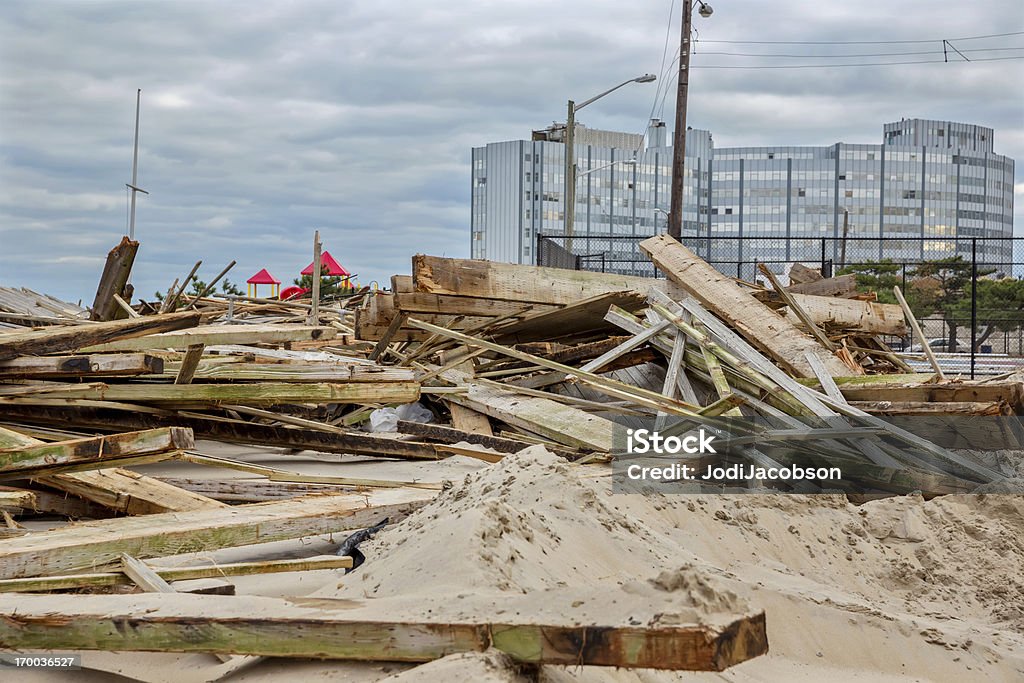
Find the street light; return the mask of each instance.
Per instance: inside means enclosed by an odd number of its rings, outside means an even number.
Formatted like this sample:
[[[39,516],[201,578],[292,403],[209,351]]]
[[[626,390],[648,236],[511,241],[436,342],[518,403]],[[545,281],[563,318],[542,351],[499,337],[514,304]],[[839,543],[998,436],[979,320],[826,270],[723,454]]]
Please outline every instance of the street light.
[[[574,227],[575,195],[576,180],[574,143],[575,113],[584,107],[609,94],[631,83],[648,83],[656,80],[656,76],[652,74],[646,74],[623,82],[577,105],[573,100],[568,100],[567,111],[567,124],[564,138],[565,150],[565,189],[564,232],[567,238],[567,245],[571,245],[571,239]]]
[[[686,120],[690,50],[690,38],[692,27],[692,10],[695,5],[700,5],[699,14],[704,18],[709,18],[713,13],[712,7],[701,0],[684,0],[683,24],[681,33],[680,64],[677,97],[673,152],[671,200],[671,211],[668,228],[668,234],[677,240],[681,240],[682,231],[683,199],[685,183],[684,179]]]

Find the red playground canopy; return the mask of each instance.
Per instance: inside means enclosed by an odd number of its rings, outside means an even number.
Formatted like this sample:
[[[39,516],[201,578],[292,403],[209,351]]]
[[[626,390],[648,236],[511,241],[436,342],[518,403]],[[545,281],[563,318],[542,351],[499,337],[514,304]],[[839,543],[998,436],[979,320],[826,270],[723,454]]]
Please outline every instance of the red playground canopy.
[[[273,277],[265,268],[264,268],[247,280],[247,284],[281,284],[281,282]]]
[[[334,276],[349,277],[352,275],[345,269],[333,258],[329,252],[325,251],[321,254],[321,267],[327,267],[327,275]],[[301,275],[313,275],[313,263],[311,262],[306,268],[301,271]]]

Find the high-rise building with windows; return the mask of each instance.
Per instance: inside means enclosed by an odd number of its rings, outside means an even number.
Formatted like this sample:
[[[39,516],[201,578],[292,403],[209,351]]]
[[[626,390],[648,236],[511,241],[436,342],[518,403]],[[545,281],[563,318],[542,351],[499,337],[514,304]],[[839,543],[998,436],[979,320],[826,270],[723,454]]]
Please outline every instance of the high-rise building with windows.
[[[970,238],[1011,237],[1012,233],[1014,161],[993,151],[993,129],[969,124],[919,119],[907,119],[885,125],[882,144],[836,143],[825,147],[797,146],[714,148],[710,132],[688,130],[683,235],[699,253],[729,272],[725,264],[736,263],[735,276],[750,277],[739,264],[818,261],[824,254],[839,263],[881,259],[922,260],[954,256],[972,248]],[[666,144],[665,124],[653,120],[646,137],[582,129],[575,138],[578,175],[575,228],[571,237],[563,234],[564,147],[554,127],[533,136],[534,140],[495,143],[473,150],[472,251],[473,257],[522,263],[538,263],[537,248],[545,249],[541,263],[649,275],[652,266],[635,249],[638,240],[666,230],[672,151]],[[988,239],[980,241],[978,260],[1000,264],[1010,243]]]

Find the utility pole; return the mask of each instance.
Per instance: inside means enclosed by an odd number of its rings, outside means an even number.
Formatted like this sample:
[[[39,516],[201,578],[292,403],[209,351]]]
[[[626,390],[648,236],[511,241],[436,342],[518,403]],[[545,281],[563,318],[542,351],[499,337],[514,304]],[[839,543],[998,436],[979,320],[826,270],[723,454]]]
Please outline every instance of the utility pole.
[[[572,239],[574,227],[576,177],[575,151],[574,142],[576,105],[573,100],[568,100],[567,113],[567,124],[564,136],[565,158],[564,229],[566,239],[565,248],[572,253]]]
[[[690,62],[690,40],[692,28],[692,12],[694,5],[699,4],[701,17],[710,17],[713,11],[710,5],[699,0],[683,0],[683,13],[680,52],[680,62],[676,106],[673,152],[671,198],[668,234],[676,240],[681,240],[683,220],[685,179],[684,180],[686,126],[689,66]]]

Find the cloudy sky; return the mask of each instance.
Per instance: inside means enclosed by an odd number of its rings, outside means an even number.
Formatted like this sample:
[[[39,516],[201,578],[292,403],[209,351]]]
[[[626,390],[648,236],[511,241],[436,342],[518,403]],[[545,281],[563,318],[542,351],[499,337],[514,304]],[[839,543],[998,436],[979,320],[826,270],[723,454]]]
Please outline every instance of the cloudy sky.
[[[650,113],[674,120],[671,61],[678,46],[680,8],[670,0],[629,3],[609,0],[426,2],[378,0],[112,1],[4,0],[0,5],[0,284],[24,286],[91,303],[104,256],[126,230],[126,183],[130,178],[136,88],[143,89],[139,185],[152,193],[138,200],[137,233],[142,244],[134,278],[138,293],[149,298],[200,259],[207,279],[234,258],[239,263],[229,277],[238,283],[263,266],[287,283],[311,260],[312,229],[321,229],[325,246],[364,283],[409,271],[410,256],[418,252],[464,257],[469,253],[470,148],[493,141],[528,138],[529,132],[563,116],[566,98],[583,99],[642,72],[669,72],[659,83],[629,86],[585,110],[587,126],[641,132]],[[995,128],[995,151],[1017,159],[1016,227],[1024,235],[1024,59],[988,59],[1024,56],[1024,35],[963,39],[1024,31],[1024,4],[1017,0],[819,0],[716,0],[711,19],[694,18],[699,32],[691,75],[689,125],[712,130],[716,146],[880,141],[882,123],[909,116],[970,122]],[[940,60],[944,37],[973,61],[802,69],[715,69],[710,67]],[[825,54],[925,53],[836,59]],[[836,45],[837,41],[931,41],[910,43]],[[712,41],[802,41],[821,44],[755,44]],[[819,57],[734,56],[715,53],[823,55]]]

